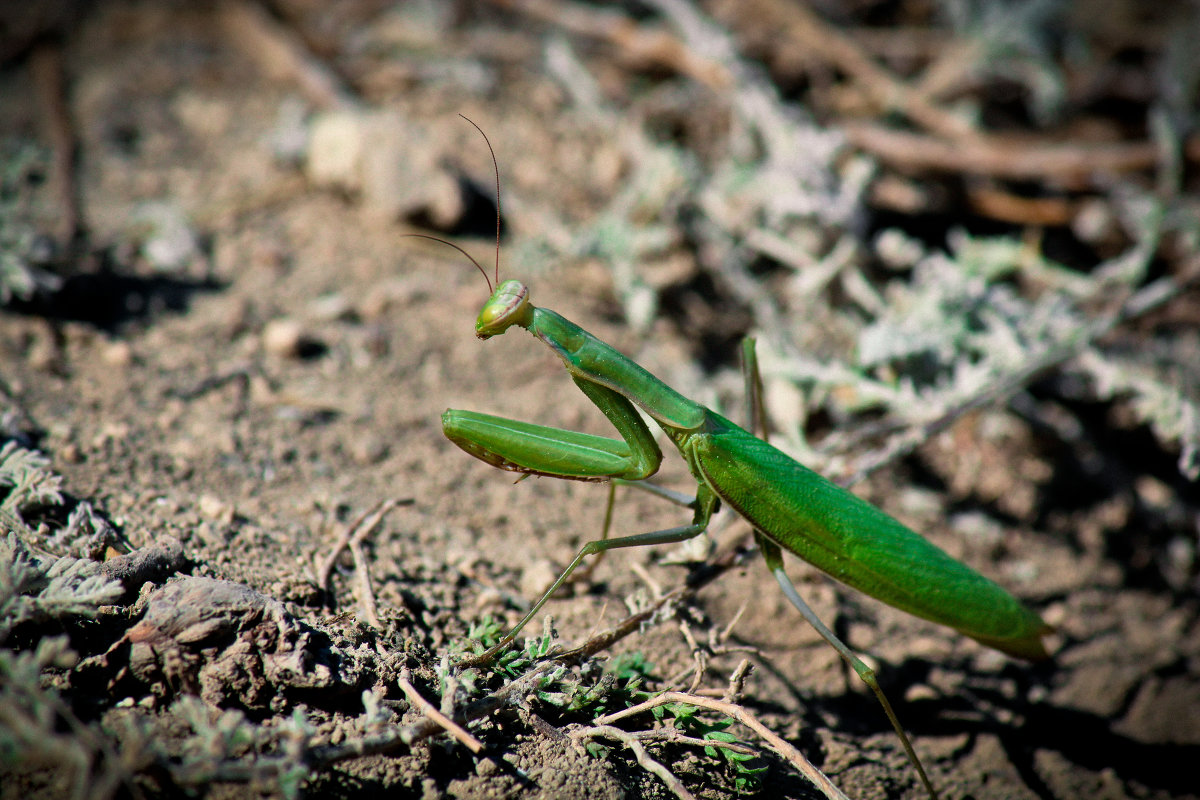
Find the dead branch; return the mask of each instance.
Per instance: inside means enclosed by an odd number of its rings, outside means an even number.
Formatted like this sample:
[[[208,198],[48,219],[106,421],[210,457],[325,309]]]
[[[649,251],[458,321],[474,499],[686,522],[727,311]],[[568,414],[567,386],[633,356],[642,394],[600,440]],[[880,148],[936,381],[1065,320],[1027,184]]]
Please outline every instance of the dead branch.
[[[317,107],[325,110],[355,107],[358,103],[354,94],[333,71],[311,53],[301,38],[289,29],[272,19],[258,3],[227,0],[218,5],[218,15],[230,39],[261,66],[266,73],[278,79],[294,81],[310,102]]]
[[[572,738],[592,738],[603,736],[620,741],[633,753],[638,764],[647,771],[655,775],[681,800],[695,800],[694,796],[683,785],[681,781],[663,765],[652,758],[642,745],[637,735],[628,733],[612,726],[599,725],[575,731],[571,734]]]
[[[474,753],[478,754],[484,749],[484,745],[466,729],[446,716],[421,696],[411,683],[411,673],[406,666],[402,670],[397,683],[411,703],[429,719],[448,733]]]
[[[800,772],[830,800],[849,800],[831,781],[794,747],[757,720],[752,714],[740,705],[680,692],[666,692],[641,704],[597,718],[597,724],[606,725],[617,720],[669,703],[682,703],[712,710],[730,717],[753,731],[783,758]]]
[[[840,126],[850,142],[895,167],[904,171],[933,170],[983,175],[1016,180],[1029,179],[1050,180],[1067,187],[1091,185],[1098,175],[1137,171],[1152,168],[1161,158],[1161,148],[1153,142],[1137,142],[1100,144],[1048,143],[1042,138],[1023,138],[982,135],[963,141],[947,140],[924,134],[902,131],[879,124],[849,122]]]

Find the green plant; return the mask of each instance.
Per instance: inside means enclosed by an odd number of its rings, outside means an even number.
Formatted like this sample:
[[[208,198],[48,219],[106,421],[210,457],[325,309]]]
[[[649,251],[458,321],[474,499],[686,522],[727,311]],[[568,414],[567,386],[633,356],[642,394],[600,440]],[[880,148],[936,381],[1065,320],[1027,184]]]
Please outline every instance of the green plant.
[[[726,718],[711,721],[700,715],[701,709],[687,704],[670,703],[650,709],[655,718],[695,738],[717,742],[747,745],[727,730],[733,721]],[[757,754],[721,747],[707,746],[703,749],[709,757],[721,760],[731,772],[737,790],[742,793],[755,793],[760,788],[763,776],[768,769],[767,763]]]

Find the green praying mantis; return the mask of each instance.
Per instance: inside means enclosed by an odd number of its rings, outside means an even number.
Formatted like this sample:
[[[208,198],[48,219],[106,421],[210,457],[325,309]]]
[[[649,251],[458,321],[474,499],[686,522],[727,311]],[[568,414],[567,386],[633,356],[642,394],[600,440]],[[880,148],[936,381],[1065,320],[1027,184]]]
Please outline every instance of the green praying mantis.
[[[669,498],[671,493],[641,482],[657,472],[663,455],[642,413],[658,425],[677,448],[696,483],[691,523],[663,530],[595,540],[585,544],[556,581],[497,645],[477,660],[486,660],[505,648],[587,557],[613,549],[680,542],[702,534],[723,502],[750,523],[767,566],[792,606],[839,652],[877,697],[929,795],[937,794],[872,670],[811,611],[784,571],[782,551],[788,551],[845,584],[910,614],[950,627],[987,646],[1019,658],[1034,660],[1048,657],[1041,638],[1052,630],[1039,616],[1002,587],[954,558],[886,513],[812,471],[750,431],[678,393],[628,357],[554,311],[532,305],[529,288],[515,279],[497,284],[475,323],[476,336],[482,340],[503,334],[513,326],[526,329],[559,356],[571,379],[621,434],[619,440],[468,411],[448,410],[442,416],[443,433],[457,446],[490,465],[516,473],[586,481],[607,481],[641,487]],[[497,282],[499,270],[499,170],[493,154],[497,183]],[[461,248],[444,241],[467,257],[488,278],[487,272]],[[744,349],[752,361],[753,342]]]

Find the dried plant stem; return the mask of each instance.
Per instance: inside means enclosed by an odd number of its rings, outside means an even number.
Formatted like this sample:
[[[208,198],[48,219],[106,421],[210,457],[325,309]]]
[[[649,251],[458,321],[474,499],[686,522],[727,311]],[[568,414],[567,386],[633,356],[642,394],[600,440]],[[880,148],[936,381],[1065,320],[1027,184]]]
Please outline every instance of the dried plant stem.
[[[785,38],[789,38],[810,57],[828,62],[853,79],[880,107],[883,112],[899,111],[919,125],[942,136],[958,140],[969,139],[979,134],[970,121],[939,106],[924,92],[911,86],[874,60],[850,37],[826,23],[805,4],[772,2],[768,0],[754,0],[744,11],[747,18],[771,20]]]
[[[328,591],[331,574],[339,556],[344,550],[349,549],[355,561],[359,598],[364,606],[364,616],[369,624],[377,628],[381,627],[369,575],[367,571],[367,561],[361,544],[378,526],[389,512],[398,506],[412,504],[412,499],[387,499],[380,502],[357,518],[343,530],[334,546],[320,562],[317,568],[316,582],[322,590]]]
[[[443,726],[426,715],[417,722],[402,728],[391,728],[381,733],[364,736],[335,745],[323,745],[312,748],[308,755],[307,762],[315,768],[323,767],[346,759],[390,753],[446,731]],[[555,662],[543,662],[525,674],[484,698],[467,706],[455,716],[455,724],[462,725],[473,720],[487,716],[504,707],[521,703],[524,697],[546,672],[556,668]]]
[[[890,164],[909,170],[920,169],[959,172],[1017,180],[1048,179],[1060,184],[1077,185],[1092,183],[1092,176],[1142,170],[1154,166],[1161,157],[1161,148],[1152,141],[1102,143],[1055,143],[1026,139],[1007,138],[996,135],[981,135],[969,141],[948,140],[925,134],[901,131],[876,123],[847,123],[840,126],[852,144]]]
[[[441,712],[419,694],[411,682],[411,674],[408,668],[403,668],[397,683],[411,703],[429,719],[448,733],[474,753],[478,754],[484,749],[484,745],[464,728]]]
[[[314,55],[297,32],[272,18],[266,9],[255,3],[226,0],[218,5],[218,17],[229,37],[248,56],[256,61],[265,72],[273,76],[293,81],[300,89],[308,101],[321,109],[353,108],[359,104],[354,92],[340,79],[336,73]]]
[[[686,735],[677,728],[667,727],[634,732],[621,732],[627,736],[641,742],[652,741],[700,747],[711,747],[748,755],[759,755],[760,751],[748,745],[738,742],[729,742],[716,739],[703,739]],[[567,738],[590,738],[594,735],[605,735],[607,726],[592,726],[573,730]]]
[[[61,44],[44,42],[33,48],[29,60],[30,67],[43,109],[44,126],[53,147],[53,157],[49,181],[57,200],[59,212],[54,235],[58,245],[67,251],[84,225],[83,215],[80,201],[76,162],[78,146],[67,99],[67,85],[63,64],[63,49]]]
[[[562,0],[492,0],[497,4],[537,19],[548,22],[574,34],[604,41],[614,48],[618,57],[634,70],[648,67],[666,67],[688,76],[715,90],[725,90],[731,82],[728,72],[719,64],[702,56],[668,31],[635,22],[618,9],[597,9],[590,5]]]
[[[397,505],[397,501],[389,499],[379,505],[374,513],[360,526],[348,543],[348,547],[354,559],[358,598],[363,607],[363,615],[368,624],[377,629],[383,628],[378,616],[376,602],[369,570],[369,563],[363,548],[363,541],[376,530],[386,514]]]
[[[680,692],[666,692],[648,701],[617,712],[599,717],[595,721],[600,725],[607,725],[617,720],[669,703],[683,703],[718,712],[731,718],[752,730],[783,758],[791,764],[830,800],[849,800],[828,778],[789,743],[771,731],[742,706],[718,700]]]
[[[572,738],[591,738],[602,736],[619,741],[633,753],[637,762],[642,768],[658,777],[679,800],[695,800],[694,796],[671,771],[650,756],[639,740],[639,736],[608,725],[599,725],[572,732]]]
[[[1125,300],[1116,311],[1100,317],[1068,340],[1052,347],[1017,370],[1001,376],[969,397],[949,408],[935,419],[897,436],[883,449],[859,459],[854,472],[847,478],[837,482],[843,486],[850,486],[861,481],[877,470],[902,458],[935,435],[945,430],[970,411],[997,403],[1014,395],[1049,370],[1078,355],[1094,342],[1118,326],[1163,305],[1200,279],[1200,258],[1194,258],[1178,276],[1161,278],[1146,286]],[[856,442],[871,435],[874,431],[860,431]],[[844,443],[847,449],[853,449],[856,441]]]

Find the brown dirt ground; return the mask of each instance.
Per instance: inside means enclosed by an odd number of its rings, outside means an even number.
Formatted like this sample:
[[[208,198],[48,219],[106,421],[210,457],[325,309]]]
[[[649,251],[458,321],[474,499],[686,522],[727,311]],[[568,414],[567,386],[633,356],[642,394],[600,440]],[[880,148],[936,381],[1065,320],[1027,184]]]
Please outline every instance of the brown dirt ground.
[[[291,614],[353,642],[406,653],[428,697],[435,657],[485,613],[516,619],[516,607],[600,528],[604,488],[541,478],[519,482],[464,455],[442,437],[438,416],[447,407],[475,409],[603,433],[604,422],[570,384],[556,359],[522,334],[479,343],[470,326],[485,292],[478,275],[452,253],[400,238],[408,227],[372,217],[354,198],[307,185],[296,169],[276,162],[266,143],[289,92],[229,43],[203,10],[109,3],[72,31],[67,44],[85,211],[92,241],[111,244],[124,282],[82,296],[93,322],[0,315],[3,376],[73,498],[93,501],[137,548],[170,533],[182,541],[193,574],[241,582],[285,603]],[[907,513],[892,491],[912,476],[892,469],[859,489],[955,554],[1006,583],[1060,628],[1053,664],[1018,664],[953,634],[837,588],[796,564],[797,583],[820,613],[872,657],[937,785],[948,798],[1200,798],[1193,767],[1200,759],[1200,640],[1195,599],[1142,579],[1100,545],[1082,550],[1077,543],[1135,529],[1146,506],[1128,492],[1062,507],[1042,494],[1003,521],[1003,547],[965,544],[944,522],[945,499]],[[730,642],[756,649],[744,702],[774,729],[799,746],[853,798],[919,797],[919,788],[878,708],[786,604],[760,562],[750,561],[703,590],[686,617],[698,638],[737,620]],[[455,85],[415,81],[371,99],[436,132],[439,156],[486,188],[491,168],[474,132],[454,116],[463,112],[489,132],[515,200],[548,192],[581,219],[601,192],[586,166],[604,156],[604,132],[584,130],[556,110],[559,96],[547,80],[511,66],[486,98]],[[532,776],[528,781],[443,741],[419,743],[411,753],[346,761],[312,779],[312,796],[533,797],[666,797],[667,791],[617,747],[602,761],[504,715],[476,724],[477,735]],[[690,343],[666,321],[638,339],[621,324],[599,265],[541,265],[532,280],[539,304],[556,310],[664,373]],[[573,642],[625,615],[623,598],[648,589],[631,564],[668,588],[685,574],[648,550],[617,553],[600,564],[590,588],[549,607],[562,639]],[[920,463],[948,479],[964,468],[999,477],[992,497],[1030,497],[1038,488],[1017,468],[1036,434],[1026,429],[981,449],[973,417],[922,450]],[[405,499],[367,543],[382,632],[360,623],[348,555],[333,574],[333,609],[324,609],[313,568],[349,520],[385,498]],[[119,246],[129,240],[138,203],[162,199],[181,209],[203,237],[204,254],[182,272],[159,275]],[[734,797],[728,773],[692,748],[656,750],[698,797]],[[646,653],[662,680],[689,666],[689,648],[676,623],[650,629],[617,646]],[[9,132],[36,130],[34,101],[25,72],[15,65],[0,73],[1,120]],[[299,702],[331,734],[359,713],[357,694],[372,678],[351,692],[288,700],[281,715]],[[633,531],[678,524],[679,511],[631,496],[620,500],[617,530]],[[98,691],[93,718],[112,725],[116,714],[144,714],[169,728],[169,705],[137,702],[151,690],[127,684],[134,706]],[[299,357],[272,353],[263,333],[278,320],[298,322],[309,345]],[[773,756],[764,796],[813,797],[812,790]],[[0,788],[3,797],[55,794],[53,781],[34,773]],[[713,655],[705,685],[721,688],[745,651]],[[110,628],[72,640],[83,656],[100,654],[123,632]],[[212,796],[256,796],[259,790],[229,783]],[[687,475],[670,459],[666,479],[685,489]],[[1050,452],[1040,462],[1059,471],[1066,460]]]

